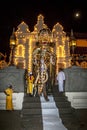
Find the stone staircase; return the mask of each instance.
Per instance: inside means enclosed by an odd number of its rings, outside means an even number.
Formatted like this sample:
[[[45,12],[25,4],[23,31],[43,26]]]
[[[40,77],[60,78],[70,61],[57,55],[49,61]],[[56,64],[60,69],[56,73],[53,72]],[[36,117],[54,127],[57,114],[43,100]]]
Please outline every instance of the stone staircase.
[[[43,126],[42,119],[42,112],[41,108],[40,97],[30,97],[29,95],[25,95],[24,97],[23,106],[21,113],[21,118],[22,130],[42,130]]]
[[[79,126],[77,117],[75,115],[75,110],[76,109],[72,108],[71,104],[68,100],[67,95],[66,97],[64,93],[59,93],[57,87],[58,86],[54,86],[53,92],[53,96],[57,107],[59,110],[60,117],[65,127],[69,130],[78,130],[78,126]]]
[[[45,100],[43,96],[39,97],[38,96],[34,97],[30,97],[29,95],[25,95],[24,97],[23,106],[21,113],[21,117],[22,129],[25,130],[54,130],[77,130],[78,125],[77,123],[77,119],[75,117],[74,112],[74,108],[71,107],[71,103],[67,100],[67,98],[63,93],[59,93],[57,89],[57,86],[55,86],[52,93],[48,96],[50,100],[47,103]]]
[[[43,125],[43,130],[66,130],[68,129],[64,126],[60,117],[58,108],[57,108],[54,100],[53,95],[50,95],[48,96],[49,100],[50,101],[46,102],[43,96],[40,97],[42,109],[42,113]]]

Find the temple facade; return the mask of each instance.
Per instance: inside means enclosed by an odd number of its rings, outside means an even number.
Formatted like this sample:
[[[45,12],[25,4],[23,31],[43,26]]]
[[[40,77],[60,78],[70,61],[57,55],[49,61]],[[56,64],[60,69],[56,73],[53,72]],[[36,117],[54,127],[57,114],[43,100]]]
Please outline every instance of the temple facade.
[[[14,55],[13,57],[14,63],[16,66],[27,69],[29,72],[33,70],[33,62],[32,60],[33,56],[32,56],[34,51],[36,48],[37,47],[36,44],[38,41],[39,40],[38,35],[41,29],[46,28],[50,28],[45,24],[44,19],[44,17],[41,13],[37,18],[37,22],[35,26],[34,24],[34,31],[31,32],[28,25],[23,21],[17,26],[17,30],[15,30],[16,39],[16,43],[13,54]],[[51,31],[50,39],[50,43],[54,43],[55,45],[50,48],[52,53],[55,53],[56,57],[56,62],[55,60],[56,66],[55,64],[56,71],[56,75],[58,71],[58,69],[61,65],[64,68],[70,67],[71,66],[71,62],[72,58],[70,50],[70,33],[66,32],[64,32],[63,27],[60,23],[56,23],[53,27]],[[76,65],[81,67],[83,68],[87,68],[87,35],[82,33],[75,33],[74,31],[74,35],[76,39],[76,47],[74,53],[76,54],[74,54]],[[9,64],[4,61],[6,60],[0,60],[0,69],[1,69],[8,66]],[[11,56],[12,54],[10,54],[9,61],[10,63],[11,59]]]
[[[33,52],[36,47],[36,43],[38,42],[38,34],[41,29],[45,28],[49,28],[44,22],[44,16],[40,14],[37,18],[37,22],[35,26],[34,27],[34,31],[32,32],[30,32],[29,27],[24,21],[18,25],[16,32],[15,30],[16,38],[16,45],[14,53],[14,64],[18,66],[22,66],[20,67],[25,68],[30,72],[31,72],[33,68],[32,67],[32,58],[33,58],[32,56]],[[69,42],[69,38],[67,37],[65,32],[63,30],[63,26],[58,23],[54,25],[53,28],[51,32],[50,41],[55,44],[53,47],[51,47],[52,52],[55,53],[56,57],[56,74],[58,71],[58,67],[61,66],[64,68],[65,68],[69,67],[71,63],[69,62],[71,61],[70,56]]]

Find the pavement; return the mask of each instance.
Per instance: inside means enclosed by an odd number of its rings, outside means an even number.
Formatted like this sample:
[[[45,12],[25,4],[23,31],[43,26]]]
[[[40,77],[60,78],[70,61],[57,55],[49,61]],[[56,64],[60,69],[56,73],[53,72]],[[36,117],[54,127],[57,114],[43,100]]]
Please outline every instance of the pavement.
[[[79,124],[78,130],[87,130],[87,109],[76,109],[75,111],[75,115],[78,120],[78,124]]]
[[[24,130],[22,129],[21,118],[21,110],[8,111],[4,110],[0,110],[0,130]],[[87,109],[76,109],[75,111],[75,115],[78,120],[78,123],[79,125],[77,130],[87,130]]]
[[[20,114],[21,116],[21,111],[20,110],[8,111],[4,110],[0,110],[0,130],[21,130],[21,119]]]

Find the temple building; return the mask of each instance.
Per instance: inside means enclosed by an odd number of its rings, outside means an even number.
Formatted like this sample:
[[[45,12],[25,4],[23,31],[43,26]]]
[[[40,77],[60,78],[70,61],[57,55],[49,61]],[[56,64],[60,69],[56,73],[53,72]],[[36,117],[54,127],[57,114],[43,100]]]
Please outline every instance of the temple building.
[[[18,25],[18,29],[15,31],[16,37],[16,44],[14,54],[14,64],[18,66],[22,66],[20,67],[25,68],[30,72],[31,72],[33,68],[32,67],[32,58],[33,58],[32,56],[33,52],[36,47],[36,43],[38,42],[38,34],[40,30],[44,28],[48,28],[48,27],[44,22],[44,16],[40,14],[37,18],[37,22],[35,26],[34,27],[34,31],[32,32],[31,33],[28,26],[24,21]],[[55,43],[55,45],[50,48],[53,53],[55,53],[56,57],[56,74],[58,71],[58,67],[61,66],[65,68],[69,67],[71,63],[69,62],[71,62],[70,55],[69,42],[69,38],[63,30],[62,24],[61,26],[58,22],[57,24],[54,25],[52,31],[51,30],[50,43]]]
[[[56,72],[57,75],[58,69],[61,65],[63,68],[67,68],[71,66],[72,66],[72,57],[74,57],[75,63],[76,65],[81,67],[83,68],[87,68],[87,36],[86,34],[78,33],[73,33],[73,34],[75,37],[75,41],[76,43],[73,54],[72,53],[73,50],[70,50],[70,40],[71,34],[67,32],[64,32],[63,27],[60,23],[56,23],[53,27],[52,31],[51,29],[51,34],[49,40],[47,37],[47,42],[54,43],[54,46],[51,46],[50,49],[51,53],[54,53],[56,56],[56,62],[55,60],[56,66],[55,64]],[[9,62],[11,62],[11,57],[12,53],[13,53],[13,60],[15,65],[19,67],[27,69],[29,72],[33,71],[33,53],[34,51],[37,47],[37,43],[39,39],[38,35],[39,35],[40,30],[41,30],[44,28],[50,28],[45,24],[44,19],[44,17],[41,13],[37,18],[37,22],[35,26],[34,24],[34,30],[35,31],[31,32],[28,25],[23,21],[17,26],[17,30],[14,30],[15,35],[16,37],[16,41],[15,45],[9,47],[12,47],[11,50],[14,49],[14,50],[15,51],[11,52],[9,59]],[[6,63],[3,61],[1,61],[0,64],[0,68],[2,68],[4,67]],[[72,45],[73,47],[73,42]]]
[[[14,93],[14,101],[15,109],[22,109],[24,95],[27,91],[26,90],[26,84],[25,79],[27,79],[25,73],[27,69],[28,71],[29,76],[31,72],[34,74],[35,82],[33,83],[43,85],[45,82],[47,87],[48,93],[52,92],[54,86],[57,85],[55,81],[56,81],[56,77],[58,72],[58,67],[63,67],[65,72],[66,77],[65,88],[65,94],[68,98],[68,99],[71,103],[72,107],[77,108],[87,108],[87,86],[86,88],[87,82],[86,78],[87,76],[87,69],[81,69],[83,68],[87,68],[87,36],[79,34],[80,33],[73,33],[73,29],[69,34],[67,31],[67,33],[63,30],[63,26],[59,23],[54,24],[52,31],[45,23],[44,21],[44,17],[41,13],[37,18],[37,22],[34,26],[34,31],[31,32],[28,25],[23,21],[17,26],[17,30],[13,30],[12,34],[10,38],[10,46],[11,50],[9,59],[9,63],[6,64],[5,59],[6,61],[6,57],[2,54],[0,54],[0,90],[0,98],[2,103],[2,107],[0,109],[5,109],[5,96],[3,92],[4,92],[5,88],[10,84],[12,84],[17,92],[20,92],[18,93]],[[36,79],[40,79],[40,83],[36,82],[38,80]]]

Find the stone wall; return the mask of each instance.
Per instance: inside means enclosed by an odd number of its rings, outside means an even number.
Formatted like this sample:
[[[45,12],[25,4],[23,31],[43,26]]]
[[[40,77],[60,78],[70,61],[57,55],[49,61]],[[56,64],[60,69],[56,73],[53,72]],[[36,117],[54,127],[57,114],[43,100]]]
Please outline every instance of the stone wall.
[[[23,69],[16,68],[16,66],[10,66],[8,67],[7,67],[3,69],[0,70],[0,92],[3,92],[9,85],[10,83],[13,87],[15,92],[24,92],[25,84],[25,79],[24,81],[25,77],[24,78],[25,74],[25,70]]]
[[[73,66],[64,70],[66,78],[65,87],[65,95],[69,98],[67,99],[71,102],[71,106],[77,109],[87,109],[87,69],[85,69],[75,66]]]
[[[66,78],[65,87],[65,92],[87,92],[87,69],[85,69],[75,66],[73,66],[64,70]]]

